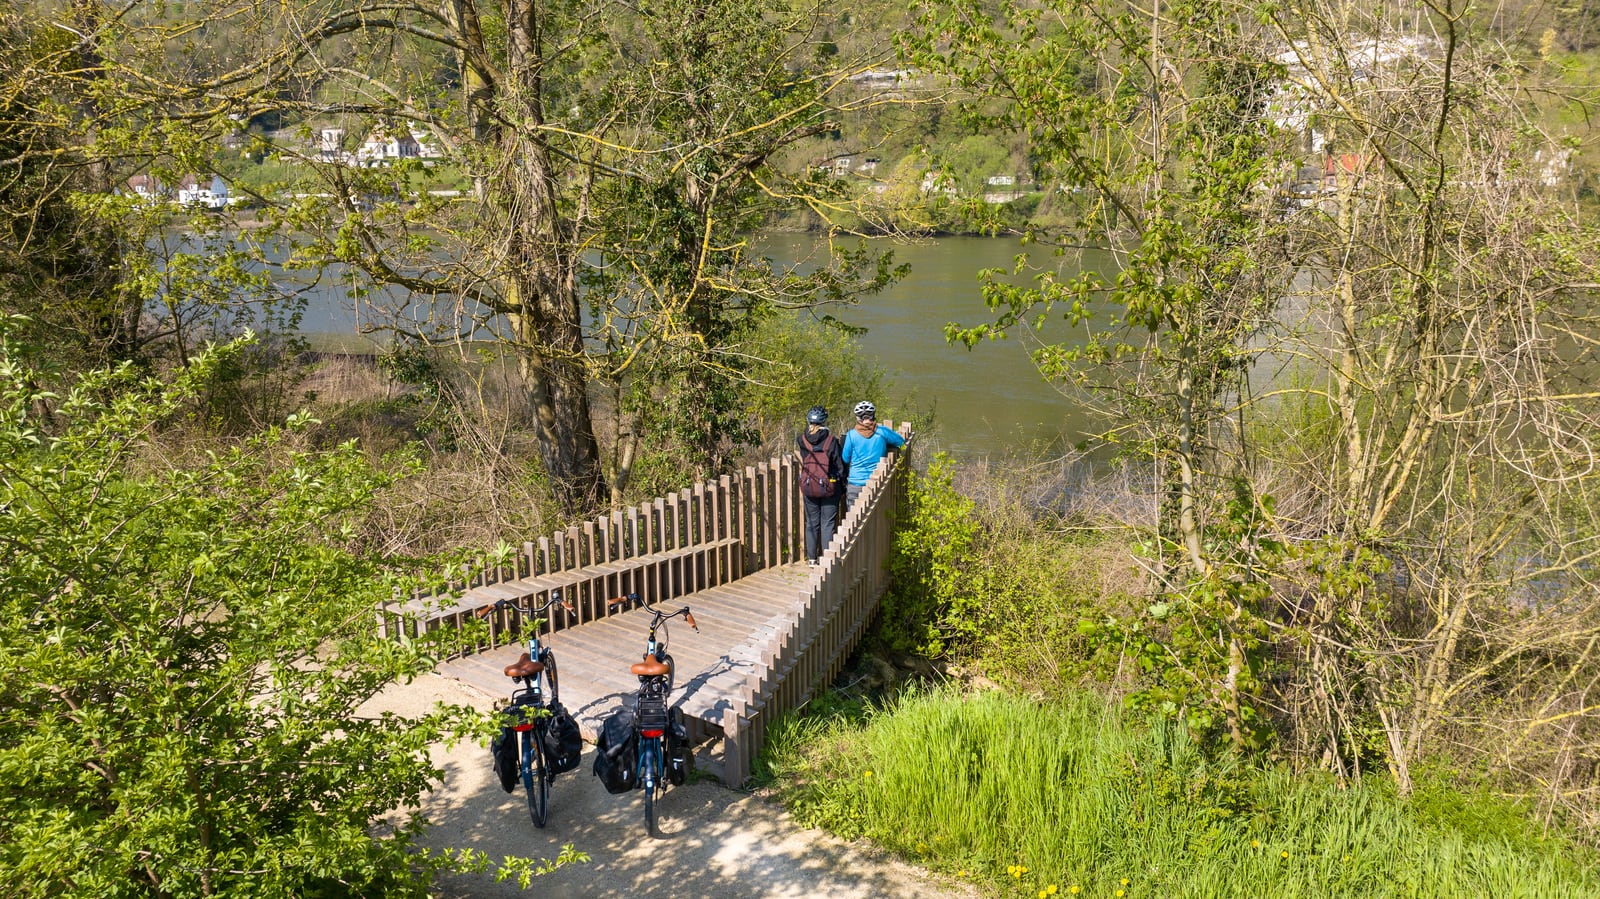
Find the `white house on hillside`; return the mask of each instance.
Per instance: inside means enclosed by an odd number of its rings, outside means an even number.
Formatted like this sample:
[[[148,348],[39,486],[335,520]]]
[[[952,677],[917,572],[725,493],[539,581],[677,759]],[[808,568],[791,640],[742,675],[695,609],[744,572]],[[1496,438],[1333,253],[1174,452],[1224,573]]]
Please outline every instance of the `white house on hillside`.
[[[431,135],[426,132],[411,131],[397,132],[375,129],[366,138],[356,152],[355,164],[366,167],[384,164],[389,161],[403,159],[434,159],[442,155],[432,141]]]
[[[230,199],[230,191],[225,181],[218,175],[203,176],[191,174],[186,176],[179,182],[176,197],[177,205],[215,210],[226,207]]]
[[[129,178],[126,185],[128,192],[138,197],[145,203],[153,203],[165,201],[169,195],[169,191],[161,181],[153,175],[145,174],[139,174]]]

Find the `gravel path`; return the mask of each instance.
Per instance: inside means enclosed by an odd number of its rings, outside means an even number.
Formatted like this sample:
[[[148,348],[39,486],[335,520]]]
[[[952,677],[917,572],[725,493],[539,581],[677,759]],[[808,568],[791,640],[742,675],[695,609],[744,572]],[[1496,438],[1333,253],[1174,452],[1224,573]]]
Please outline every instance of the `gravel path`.
[[[435,761],[445,772],[444,782],[424,802],[424,811],[435,824],[423,842],[431,846],[475,847],[495,859],[509,854],[551,859],[569,842],[592,859],[535,879],[526,893],[512,883],[495,883],[491,877],[451,877],[435,891],[444,899],[497,899],[501,897],[715,897],[719,898],[820,896],[837,899],[876,897],[974,897],[975,890],[886,856],[861,843],[845,843],[825,832],[798,827],[780,807],[707,781],[674,788],[657,800],[663,839],[645,839],[641,794],[610,795],[590,773],[591,748],[577,770],[560,776],[551,787],[549,822],[542,831],[530,823],[522,790],[506,795],[494,781],[487,748],[475,745],[434,746]],[[453,680],[433,675],[381,696],[377,704],[396,711],[418,713],[440,700],[489,710],[494,699]]]

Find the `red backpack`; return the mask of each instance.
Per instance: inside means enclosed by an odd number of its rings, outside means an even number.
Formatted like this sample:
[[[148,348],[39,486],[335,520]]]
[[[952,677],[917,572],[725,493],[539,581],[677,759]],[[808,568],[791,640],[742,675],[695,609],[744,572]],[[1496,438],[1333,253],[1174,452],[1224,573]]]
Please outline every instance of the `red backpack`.
[[[801,492],[804,496],[814,499],[828,499],[836,494],[836,482],[830,472],[830,456],[836,436],[830,433],[819,446],[807,443],[811,448],[803,451],[800,475]]]

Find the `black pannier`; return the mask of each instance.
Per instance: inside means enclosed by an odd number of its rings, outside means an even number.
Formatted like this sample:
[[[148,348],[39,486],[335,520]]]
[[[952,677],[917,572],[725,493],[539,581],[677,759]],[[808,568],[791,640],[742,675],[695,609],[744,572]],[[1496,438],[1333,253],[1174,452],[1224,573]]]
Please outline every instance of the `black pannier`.
[[[504,791],[508,793],[513,792],[519,778],[520,750],[516,732],[509,725],[503,727],[498,735],[493,738],[490,745],[494,770]]]
[[[688,739],[688,729],[684,721],[681,709],[675,707],[670,710],[669,725],[667,735],[666,779],[672,786],[680,786],[687,782],[694,769],[694,754]]]
[[[579,766],[583,749],[582,735],[577,722],[559,702],[553,702],[550,706],[550,715],[542,737],[546,760],[552,774],[565,773]]]
[[[539,707],[532,690],[523,690],[513,696],[510,704],[501,711],[502,728],[499,735],[492,740],[491,747],[494,770],[504,791],[512,792],[520,779],[521,745],[516,732],[532,729]]]
[[[594,775],[599,777],[608,792],[615,794],[625,793],[638,787],[637,733],[633,725],[633,714],[624,709],[607,718],[601,727],[593,770]]]

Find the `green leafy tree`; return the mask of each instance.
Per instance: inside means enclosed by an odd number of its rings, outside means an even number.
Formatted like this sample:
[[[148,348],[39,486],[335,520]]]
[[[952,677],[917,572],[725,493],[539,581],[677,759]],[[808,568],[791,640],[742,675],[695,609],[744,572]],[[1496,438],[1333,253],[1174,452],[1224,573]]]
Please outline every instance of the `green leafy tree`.
[[[474,854],[420,855],[414,843],[425,822],[408,811],[442,774],[429,761],[428,744],[472,735],[483,727],[472,710],[444,706],[414,718],[364,710],[382,687],[429,671],[435,648],[377,638],[373,606],[399,584],[399,573],[358,546],[365,505],[398,475],[377,471],[349,444],[325,451],[305,450],[306,417],[181,467],[158,453],[160,422],[179,411],[239,346],[203,354],[170,385],[140,378],[129,366],[93,374],[58,403],[56,428],[47,431],[30,412],[40,397],[14,335],[0,334],[0,647],[0,891],[9,896],[423,896],[432,870],[484,866]]]
[[[63,121],[80,119],[91,104],[93,48],[76,46],[69,31],[9,9],[0,12],[0,312],[28,315],[35,338],[52,346],[54,361],[72,367],[100,365],[139,357],[139,301],[121,283],[123,247],[119,231],[82,200],[87,195],[104,195],[110,187],[108,168],[82,153],[73,130],[53,126]]]
[[[1250,738],[1245,707],[1251,700],[1252,591],[1234,588],[1254,579],[1250,546],[1207,541],[1205,511],[1227,488],[1229,434],[1238,431],[1241,390],[1260,336],[1271,332],[1275,305],[1287,288],[1283,230],[1259,188],[1276,171],[1283,143],[1263,118],[1274,68],[1251,51],[1250,38],[1228,11],[1215,6],[1187,6],[1176,19],[1119,5],[955,3],[925,5],[924,37],[907,40],[908,55],[967,91],[966,115],[981,127],[1021,135],[1045,181],[1078,191],[1075,226],[1064,234],[1027,234],[1064,257],[1091,245],[1110,251],[1116,270],[1071,267],[1066,277],[1046,261],[1019,256],[1016,269],[1035,273],[1034,283],[1017,287],[1002,271],[988,272],[982,294],[996,318],[975,326],[949,326],[947,335],[968,346],[1059,317],[1090,334],[1086,343],[1045,344],[1033,357],[1043,375],[1100,399],[1122,424],[1103,438],[1146,455],[1153,463],[1166,500],[1154,562],[1159,580],[1208,638],[1181,653],[1192,679],[1207,685],[1189,696],[1221,710],[1233,742],[1242,747]]]
[[[1596,531],[1593,360],[1600,238],[1574,202],[1576,183],[1567,165],[1582,139],[1559,128],[1593,97],[1566,98],[1530,50],[1493,39],[1488,15],[1458,2],[1427,7],[1301,0],[1276,4],[1034,5],[930,4],[929,39],[907,50],[972,94],[975,110],[1025,133],[1040,168],[1078,198],[1075,234],[1031,236],[1060,244],[1102,242],[1118,255],[1119,270],[1062,276],[1046,267],[1029,288],[986,287],[994,321],[949,332],[970,343],[1060,314],[1089,334],[1084,344],[1048,344],[1036,357],[1044,374],[1114,399],[1123,424],[1109,436],[1150,454],[1164,501],[1146,560],[1164,592],[1144,613],[1106,630],[1140,649],[1145,695],[1201,724],[1220,719],[1237,746],[1252,743],[1254,722],[1271,719],[1285,749],[1349,777],[1380,767],[1408,792],[1420,765],[1439,756],[1492,772],[1549,807],[1591,816],[1598,801],[1593,759],[1600,719],[1580,684],[1594,683],[1599,622],[1591,558]]]
[[[817,53],[827,12],[815,3],[665,2],[634,6],[522,0],[387,4],[379,16],[359,2],[305,0],[265,6],[250,0],[204,0],[180,6],[140,7],[92,32],[102,51],[101,80],[119,87],[118,150],[187,169],[216,156],[216,143],[246,123],[290,124],[246,152],[267,151],[295,172],[288,182],[257,197],[266,226],[255,231],[294,246],[285,264],[307,269],[341,268],[373,323],[412,343],[491,345],[515,361],[526,393],[529,422],[552,490],[570,512],[619,499],[639,434],[670,435],[700,462],[718,466],[744,438],[735,399],[745,363],[737,347],[746,329],[769,308],[851,298],[882,283],[880,266],[853,267],[843,255],[818,271],[776,270],[750,252],[743,237],[770,212],[786,206],[838,200],[838,186],[777,164],[786,149],[833,128],[839,108],[865,100],[847,92],[849,74],[884,54],[869,50],[861,60]],[[590,401],[596,381],[620,391],[617,452],[607,466]],[[378,137],[425,142],[436,157],[379,160],[354,158],[351,142]],[[451,167],[467,190],[430,192],[437,165]]]

